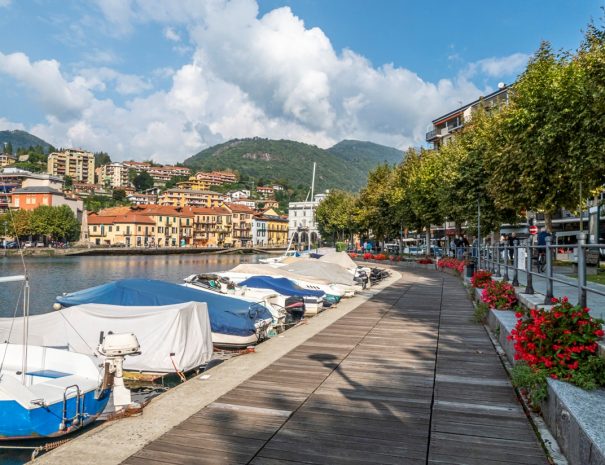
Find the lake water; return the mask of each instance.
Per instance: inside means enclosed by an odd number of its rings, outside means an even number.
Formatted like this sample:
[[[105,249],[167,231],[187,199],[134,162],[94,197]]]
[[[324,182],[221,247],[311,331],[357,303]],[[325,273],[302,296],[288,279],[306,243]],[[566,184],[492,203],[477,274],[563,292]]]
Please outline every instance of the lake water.
[[[51,311],[56,296],[66,292],[72,292],[123,278],[142,278],[157,279],[181,284],[183,278],[195,273],[226,270],[230,269],[241,263],[258,263],[259,255],[190,254],[186,255],[120,256],[43,257],[24,257],[30,279],[30,314],[39,314]],[[21,283],[0,284],[0,317],[12,317],[16,311],[19,316],[22,311],[20,296]],[[29,460],[32,451],[4,450],[0,441],[0,465],[21,465]],[[0,257],[0,276],[23,274],[23,267],[20,257]],[[37,446],[51,441],[30,441],[10,444]]]
[[[184,278],[192,274],[213,271],[221,271],[230,269],[241,263],[258,263],[259,255],[189,254],[183,255],[115,256],[24,257],[30,279],[30,314],[46,313],[51,310],[56,296],[102,284],[122,278],[139,278],[158,279],[180,284]],[[0,317],[12,317],[17,306],[17,313],[22,312],[20,296],[21,283],[0,284]],[[23,266],[20,257],[0,257],[0,276],[23,274]]]

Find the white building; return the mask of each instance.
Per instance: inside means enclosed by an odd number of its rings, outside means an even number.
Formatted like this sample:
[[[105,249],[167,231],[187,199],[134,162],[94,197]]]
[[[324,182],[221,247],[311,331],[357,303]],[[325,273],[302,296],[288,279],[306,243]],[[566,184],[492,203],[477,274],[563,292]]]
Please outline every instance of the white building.
[[[308,244],[310,237],[311,243],[317,243],[321,237],[318,230],[317,224],[315,220],[315,211],[320,202],[326,197],[326,194],[316,194],[313,201],[301,202],[289,202],[288,229],[288,239],[297,244]]]
[[[130,186],[129,177],[129,169],[124,163],[111,163],[102,166],[97,169],[97,174],[99,179],[99,183],[110,186],[114,188],[126,187]]]
[[[250,190],[239,190],[237,191],[228,193],[232,201],[233,200],[237,200],[245,198],[249,198],[251,194]]]
[[[253,217],[252,224],[252,242],[254,246],[266,246],[268,243],[268,224],[267,220],[259,215]]]

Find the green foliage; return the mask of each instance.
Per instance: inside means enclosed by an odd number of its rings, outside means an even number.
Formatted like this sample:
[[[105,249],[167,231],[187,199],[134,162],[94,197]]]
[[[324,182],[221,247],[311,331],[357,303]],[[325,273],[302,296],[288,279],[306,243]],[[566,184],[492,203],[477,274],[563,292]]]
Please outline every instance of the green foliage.
[[[11,165],[11,167],[13,167],[32,172],[33,173],[39,173],[45,171],[46,171],[47,165],[45,164],[32,163],[28,161],[24,162],[17,162]]]
[[[175,176],[165,183],[165,188],[168,189],[176,187],[177,183],[181,182],[186,181],[189,179],[187,176]]]
[[[337,252],[342,252],[347,250],[347,243],[345,242],[336,242],[335,247]]]
[[[112,163],[110,156],[105,152],[96,152],[95,154],[94,152],[95,166],[98,167],[102,166],[108,164]]]
[[[122,189],[114,189],[112,193],[112,199],[119,202],[122,201],[124,201],[126,198],[126,192]]]
[[[154,187],[154,181],[151,175],[144,171],[135,176],[132,182],[136,190],[140,192]]]
[[[578,370],[574,371],[569,381],[581,388],[588,390],[592,390],[605,385],[605,359],[598,355],[594,355],[585,360]]]
[[[118,200],[105,196],[98,196],[94,195],[88,197],[84,199],[84,205],[85,209],[89,212],[97,212],[105,208],[131,204],[126,200]]]
[[[483,324],[486,322],[489,311],[489,309],[488,305],[482,302],[475,304],[475,309],[473,315],[473,321],[478,324]]]
[[[67,175],[65,176],[64,177],[64,189],[69,190],[71,190],[73,186],[73,179],[71,176]]]
[[[0,223],[3,227],[2,233],[6,227],[7,236],[14,237],[24,238],[33,234],[33,233],[30,227],[30,223],[31,211],[21,210],[15,210],[17,211],[8,212],[0,216]]]
[[[6,222],[8,236],[16,236],[23,239],[30,236],[37,237],[45,237],[50,240],[67,240],[71,241],[75,240],[79,237],[80,229],[80,224],[71,209],[65,205],[56,207],[46,206],[41,206],[31,211],[19,210],[0,216],[0,223],[3,227]]]
[[[396,172],[394,168],[386,164],[378,165],[378,166],[368,174],[368,183],[360,192],[358,200],[355,218],[356,228],[359,231],[372,232],[375,237],[380,240],[390,236],[396,235],[400,227],[400,218],[397,210],[394,206],[393,195],[394,185],[396,182]]]
[[[349,234],[356,229],[354,221],[356,214],[356,199],[353,195],[343,191],[337,190],[333,190],[328,195],[319,205],[316,210],[316,219],[321,235],[326,238],[333,237],[340,239],[344,239],[346,234]]]
[[[249,177],[257,179],[262,178],[263,182],[275,180],[285,181],[292,186],[302,183],[308,191],[312,177],[313,162],[317,162],[316,192],[336,188],[353,192],[358,190],[367,179],[368,168],[372,168],[386,158],[390,161],[395,158],[390,151],[395,150],[373,144],[367,144],[365,151],[348,152],[338,145],[327,151],[311,145],[287,140],[273,140],[258,138],[252,139],[236,139],[204,150],[186,160],[184,164],[194,170],[215,170],[230,169],[240,172],[242,181]],[[376,147],[378,152],[388,153],[388,155],[378,155],[368,147]],[[396,159],[401,160],[401,151]],[[350,144],[345,144],[345,148],[351,148]],[[359,146],[364,146],[365,143],[358,142]]]
[[[513,386],[525,391],[529,400],[531,406],[535,409],[539,409],[541,403],[547,398],[548,394],[546,378],[547,378],[546,372],[542,370],[534,370],[524,363],[520,362],[515,365],[512,370],[511,375]]]

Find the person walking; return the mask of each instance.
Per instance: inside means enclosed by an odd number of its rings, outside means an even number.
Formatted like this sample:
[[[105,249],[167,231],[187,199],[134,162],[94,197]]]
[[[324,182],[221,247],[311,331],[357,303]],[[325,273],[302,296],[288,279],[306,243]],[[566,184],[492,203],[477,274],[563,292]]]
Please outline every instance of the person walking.
[[[508,241],[509,253],[510,261],[512,262],[514,261],[514,257],[515,247],[517,247],[520,245],[520,241],[515,232],[514,232],[508,236]]]

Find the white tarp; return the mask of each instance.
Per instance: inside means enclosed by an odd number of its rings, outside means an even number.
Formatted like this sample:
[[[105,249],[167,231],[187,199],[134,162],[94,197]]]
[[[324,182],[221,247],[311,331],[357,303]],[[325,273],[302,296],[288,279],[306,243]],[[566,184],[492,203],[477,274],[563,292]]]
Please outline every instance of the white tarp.
[[[29,344],[69,349],[70,351],[88,354],[94,354],[99,343],[100,332],[127,333],[135,334],[141,346],[141,354],[125,358],[124,369],[133,371],[156,372],[175,372],[175,366],[181,371],[188,371],[208,362],[212,356],[213,348],[210,321],[206,304],[198,302],[187,302],[181,304],[151,307],[119,306],[95,304],[79,305],[48,313],[29,317]],[[0,341],[4,342],[21,343],[23,336],[23,318],[0,318]]]
[[[293,273],[288,271],[284,268],[276,267],[270,265],[260,264],[240,264],[230,270],[230,272],[253,275],[259,275],[284,277],[294,281],[296,280],[327,285],[331,284],[334,281]]]
[[[355,270],[358,266],[351,258],[346,252],[332,252],[327,254],[320,257],[319,260],[323,262],[335,264],[349,270]]]
[[[288,263],[279,268],[300,275],[311,276],[321,279],[328,280],[332,283],[350,286],[354,285],[354,275],[338,264],[322,262],[316,259],[305,259],[289,264]]]

